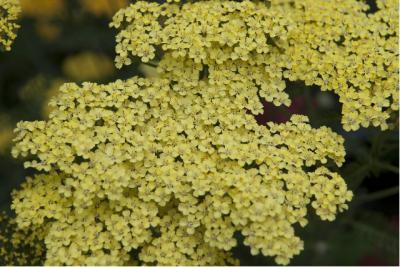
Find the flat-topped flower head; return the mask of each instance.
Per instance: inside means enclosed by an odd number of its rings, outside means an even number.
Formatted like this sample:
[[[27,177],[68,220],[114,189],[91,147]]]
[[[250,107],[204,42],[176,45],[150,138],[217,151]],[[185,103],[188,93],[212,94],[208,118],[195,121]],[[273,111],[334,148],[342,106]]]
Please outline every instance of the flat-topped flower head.
[[[46,264],[101,264],[105,258],[112,264],[122,265],[131,260],[138,260],[147,264],[189,265],[200,264],[227,264],[232,261],[229,251],[238,244],[233,234],[241,230],[253,252],[275,257],[278,263],[288,263],[291,257],[299,253],[304,245],[293,229],[294,224],[306,225],[307,206],[312,205],[323,220],[333,220],[337,212],[347,209],[346,203],[352,196],[342,178],[337,174],[319,166],[331,161],[341,166],[345,155],[342,138],[325,127],[312,129],[305,116],[295,115],[285,124],[269,123],[266,127],[258,125],[253,117],[237,101],[248,93],[240,90],[235,96],[225,92],[225,101],[215,101],[223,91],[203,82],[194,87],[186,87],[185,95],[173,89],[176,82],[162,78],[132,78],[104,85],[85,83],[81,86],[66,83],[51,103],[53,108],[48,121],[22,122],[17,127],[13,155],[34,156],[24,165],[45,172],[28,180],[14,195],[13,207],[17,215],[16,221],[21,228],[50,229],[44,240],[47,249]],[[141,248],[138,258],[131,258],[130,251]],[[279,222],[283,227],[266,226],[268,222]],[[101,242],[95,236],[103,236]],[[166,220],[169,228],[164,229]],[[248,229],[255,229],[252,235]],[[60,224],[64,230],[58,230]]]
[[[296,234],[294,225],[307,226],[307,213],[313,210],[323,220],[333,221],[338,213],[347,209],[352,196],[341,176],[328,168],[343,165],[345,156],[344,139],[327,127],[312,128],[306,116],[294,115],[285,123],[268,122],[266,126],[258,125],[253,115],[263,113],[262,98],[276,105],[290,105],[290,98],[285,92],[285,79],[302,80],[308,85],[319,85],[324,90],[333,90],[343,103],[343,123],[346,130],[354,130],[372,124],[384,129],[392,110],[398,109],[393,89],[398,77],[392,74],[399,69],[393,58],[398,52],[393,49],[398,30],[392,28],[396,20],[391,12],[365,15],[366,5],[357,1],[243,1],[169,1],[162,3],[139,1],[117,12],[111,25],[118,29],[116,51],[116,66],[131,65],[135,57],[156,67],[156,73],[147,78],[134,77],[102,85],[88,82],[79,85],[71,83],[64,84],[51,102],[52,110],[47,121],[21,122],[17,125],[13,155],[27,158],[25,166],[41,172],[25,182],[20,190],[13,194],[13,208],[17,214],[16,221],[21,228],[42,231],[46,250],[46,265],[121,265],[135,262],[146,265],[222,265],[239,263],[232,258],[231,251],[237,244],[235,233],[240,232],[251,253],[274,257],[277,264],[286,264],[303,249],[303,242]],[[381,10],[396,8],[388,1],[379,4]]]
[[[139,57],[143,62],[158,61],[160,72],[176,78],[177,82],[186,85],[193,85],[199,77],[205,78],[213,85],[233,87],[237,90],[245,90],[252,94],[258,93],[262,98],[276,105],[290,105],[290,100],[284,90],[286,86],[284,79],[304,81],[306,85],[318,85],[323,90],[333,90],[339,97],[339,101],[343,104],[342,115],[342,123],[345,130],[349,131],[370,126],[379,127],[383,130],[387,129],[393,116],[398,110],[398,19],[398,1],[378,1],[379,12],[367,15],[368,6],[364,2],[335,0],[325,1],[294,1],[290,0],[272,1],[268,4],[263,1],[226,1],[198,1],[182,4],[146,2],[141,0],[118,12],[110,25],[120,30],[117,36],[116,61],[117,68],[132,63],[132,57]],[[257,108],[249,109],[255,114],[261,112],[261,106]]]
[[[391,117],[397,113],[399,106],[398,96],[399,92],[398,39],[398,2],[393,0],[385,1],[377,1],[380,10],[372,14],[365,14],[369,6],[361,1],[342,1],[338,0],[322,1],[306,0],[308,1],[285,1],[293,3],[287,16],[293,23],[292,30],[288,32],[288,40],[289,46],[284,50],[289,60],[288,70],[284,71],[284,76],[291,80],[303,80],[308,85],[318,85],[323,90],[333,90],[339,97],[339,101],[343,104],[342,113],[342,123],[345,130],[349,131],[370,126],[379,127],[383,130],[388,129]],[[287,9],[288,5],[280,8]]]

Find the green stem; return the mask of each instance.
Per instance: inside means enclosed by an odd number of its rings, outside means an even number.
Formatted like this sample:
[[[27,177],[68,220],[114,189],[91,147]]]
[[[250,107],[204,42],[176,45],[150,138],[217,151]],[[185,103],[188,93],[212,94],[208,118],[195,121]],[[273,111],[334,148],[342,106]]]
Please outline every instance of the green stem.
[[[348,179],[350,188],[354,191],[361,185],[364,180],[368,175],[369,171],[370,171],[369,166],[365,165],[362,165],[356,170],[350,174],[345,177]]]
[[[149,66],[157,68],[158,66],[159,65],[153,62],[141,62],[142,64],[149,65]]]
[[[387,163],[381,162],[374,162],[372,163],[381,169],[389,171],[395,173],[399,174],[399,169],[398,167]]]
[[[399,191],[399,186],[395,186],[397,187],[394,187],[383,190],[369,194],[365,195],[360,197],[358,201],[360,203],[364,203],[381,199],[397,194]]]

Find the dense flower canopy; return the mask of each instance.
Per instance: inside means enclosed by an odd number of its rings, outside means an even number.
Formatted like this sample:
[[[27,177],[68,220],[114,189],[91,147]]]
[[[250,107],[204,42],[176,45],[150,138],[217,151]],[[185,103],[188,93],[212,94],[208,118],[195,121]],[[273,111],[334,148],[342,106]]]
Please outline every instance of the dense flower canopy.
[[[367,127],[371,124],[385,130],[390,116],[398,110],[398,3],[394,0],[377,1],[379,11],[373,14],[366,15],[367,5],[360,1],[343,1],[339,0],[323,1],[308,0],[304,1],[274,0],[268,8],[265,1],[201,1],[181,6],[177,5],[150,3],[141,1],[117,12],[111,25],[119,29],[116,62],[117,67],[131,64],[131,56],[138,56],[145,62],[156,58],[156,51],[163,50],[163,58],[160,65],[163,72],[169,71],[168,76],[172,75],[179,79],[180,72],[190,72],[186,76],[190,83],[203,66],[209,66],[210,82],[224,85],[230,82],[237,84],[238,76],[241,82],[244,73],[247,81],[243,83],[259,92],[260,96],[276,104],[290,104],[287,94],[283,92],[285,85],[283,78],[291,80],[303,80],[308,85],[319,85],[322,90],[332,90],[338,94],[343,105],[342,114],[342,122],[346,130],[357,130],[360,125]]]
[[[289,13],[295,23],[292,31],[288,31],[288,47],[284,49],[289,60],[289,67],[284,76],[291,80],[303,80],[308,85],[316,84],[323,90],[332,90],[339,95],[339,101],[343,103],[342,114],[342,122],[345,130],[358,130],[360,126],[367,127],[371,125],[386,130],[390,116],[397,113],[399,107],[398,24],[398,1],[392,0],[377,0],[379,11],[373,14],[365,15],[369,6],[361,1],[324,1],[323,5],[319,1],[311,0],[295,1],[296,5],[294,10]]]
[[[51,113],[49,121],[19,123],[14,154],[36,155],[38,159],[26,162],[25,166],[48,172],[30,179],[14,196],[14,207],[18,216],[17,221],[21,227],[39,228],[51,224],[45,240],[47,248],[47,264],[101,264],[103,258],[114,265],[126,263],[130,250],[143,247],[138,259],[148,263],[193,265],[198,264],[221,264],[228,255],[224,252],[237,244],[233,236],[236,231],[242,231],[255,254],[261,250],[266,255],[277,256],[278,263],[285,263],[302,248],[302,242],[295,235],[291,225],[298,222],[304,226],[306,222],[307,206],[310,202],[322,219],[333,220],[336,212],[347,208],[346,203],[351,197],[342,178],[324,167],[317,167],[331,159],[340,165],[344,159],[343,139],[327,128],[313,129],[308,125],[306,117],[295,115],[285,124],[270,123],[267,127],[257,125],[253,117],[234,102],[241,94],[221,99],[220,92],[203,81],[196,87],[198,91],[176,92],[168,80],[133,78],[124,82],[120,81],[106,85],[86,83],[81,88],[74,84],[67,84],[62,87],[60,96],[51,103],[58,108]],[[93,232],[93,237],[72,234],[74,227],[84,227]],[[163,257],[159,249],[168,249],[165,253],[175,253],[175,257]],[[182,235],[186,238],[172,241],[168,234]],[[98,242],[99,233],[105,239],[95,246],[90,242]],[[304,166],[314,167],[313,171],[303,171]],[[105,249],[111,250],[111,255],[104,254]],[[155,237],[154,231],[160,232],[161,236]],[[212,254],[207,257],[201,253]],[[167,247],[164,242],[171,242]]]
[[[16,31],[19,27],[15,22],[20,12],[20,8],[18,0],[0,0],[0,48],[7,51],[11,50],[11,45],[16,37]]]
[[[294,231],[294,225],[306,226],[310,205],[321,219],[332,221],[338,212],[345,210],[352,196],[342,177],[331,169],[333,165],[342,166],[345,155],[343,138],[325,126],[313,130],[305,116],[293,115],[289,121],[281,124],[270,122],[265,126],[257,125],[254,115],[263,112],[260,97],[276,105],[291,105],[285,89],[285,79],[302,80],[338,94],[343,105],[343,126],[350,131],[371,124],[385,129],[391,112],[398,109],[397,98],[396,28],[395,1],[379,2],[380,11],[371,15],[365,15],[366,5],[357,1],[284,1],[200,1],[188,3],[159,3],[138,1],[116,14],[111,25],[118,29],[116,66],[130,65],[134,56],[156,65],[159,76],[144,78],[136,77],[103,85],[88,82],[81,85],[65,83],[51,103],[52,109],[48,121],[20,122],[17,126],[13,156],[29,157],[24,166],[40,171],[25,182],[20,190],[13,192],[13,206],[18,226],[42,238],[46,247],[46,265],[121,265],[125,264],[200,265],[236,264],[229,251],[237,245],[236,233],[242,234],[252,253],[275,257],[277,264],[288,264],[291,258],[302,250],[304,244]]]

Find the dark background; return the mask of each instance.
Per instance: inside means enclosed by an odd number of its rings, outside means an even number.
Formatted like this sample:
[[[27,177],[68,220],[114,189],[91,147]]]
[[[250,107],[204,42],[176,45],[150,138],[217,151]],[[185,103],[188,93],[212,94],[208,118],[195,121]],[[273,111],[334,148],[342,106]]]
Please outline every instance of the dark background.
[[[110,67],[114,56],[114,30],[107,27],[112,15],[126,0],[91,0],[98,3],[97,9],[91,9],[84,5],[83,0],[23,0],[23,11],[20,23],[21,27],[11,52],[0,52],[0,210],[10,213],[10,192],[18,187],[28,173],[22,166],[22,161],[10,158],[11,132],[19,120],[40,120],[46,118],[45,106],[50,96],[55,94],[59,85],[65,82],[76,82],[89,81],[105,83],[120,78],[125,78],[135,75],[146,74],[146,70],[141,68],[138,63],[120,70]],[[315,216],[309,215],[310,224],[303,228],[295,229],[305,243],[305,250],[290,263],[294,265],[399,265],[399,226],[398,127],[394,130],[382,132],[371,128],[348,133],[343,130],[340,123],[341,107],[336,96],[328,92],[321,92],[318,87],[306,87],[302,82],[288,83],[287,91],[291,94],[293,105],[288,108],[277,108],[265,103],[265,113],[255,118],[262,124],[269,121],[285,122],[293,112],[309,115],[312,126],[317,127],[324,125],[329,126],[344,137],[347,155],[346,163],[339,171],[355,194],[348,211],[340,214],[335,222],[323,222]],[[260,256],[251,256],[248,248],[239,245],[234,252],[243,265],[275,265],[272,259]],[[376,7],[373,1],[368,1],[372,8],[370,12],[374,12]]]

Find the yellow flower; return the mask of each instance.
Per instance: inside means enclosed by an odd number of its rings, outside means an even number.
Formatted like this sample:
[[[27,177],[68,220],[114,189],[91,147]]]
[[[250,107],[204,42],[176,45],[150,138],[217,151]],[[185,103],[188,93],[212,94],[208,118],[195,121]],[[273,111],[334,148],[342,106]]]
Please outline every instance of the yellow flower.
[[[134,56],[146,63],[155,58],[157,50],[157,77],[134,78],[102,85],[93,83],[65,84],[51,103],[54,108],[46,122],[24,122],[17,125],[13,156],[34,157],[25,165],[45,172],[25,182],[21,190],[15,193],[13,206],[20,226],[25,229],[34,226],[33,231],[66,222],[76,228],[76,236],[54,241],[54,231],[43,235],[48,249],[46,264],[108,264],[121,265],[138,259],[143,264],[172,265],[224,265],[234,263],[229,251],[236,245],[235,232],[241,232],[252,253],[274,257],[277,264],[286,264],[303,249],[303,241],[296,236],[295,225],[306,226],[309,205],[322,220],[333,220],[338,212],[345,211],[352,195],[341,176],[325,167],[330,159],[340,167],[345,160],[344,139],[326,127],[312,128],[307,117],[294,114],[287,123],[269,123],[265,126],[258,125],[253,115],[264,112],[260,97],[276,105],[291,104],[285,91],[285,78],[304,81],[308,85],[317,84],[324,90],[334,90],[343,104],[343,124],[346,130],[357,130],[360,124],[387,127],[386,121],[398,105],[393,103],[396,78],[393,74],[399,69],[394,60],[397,50],[390,33],[396,37],[394,3],[380,4],[387,14],[365,15],[366,4],[356,1],[320,1],[308,0],[286,5],[284,1],[275,1],[269,6],[261,1],[230,1],[225,0],[183,3],[139,1],[117,12],[110,25],[118,29],[115,61],[117,68],[131,64]],[[100,224],[106,242],[93,243],[97,231],[87,220]],[[141,248],[137,258],[129,253],[133,249]],[[86,253],[92,244],[97,250],[92,253]],[[390,22],[391,27],[382,26],[382,20]],[[65,242],[66,250],[58,249]],[[389,49],[375,49],[386,45]]]
[[[16,37],[16,30],[20,27],[15,23],[21,10],[20,4],[18,0],[0,0],[0,49],[7,51],[11,50],[11,45]]]

